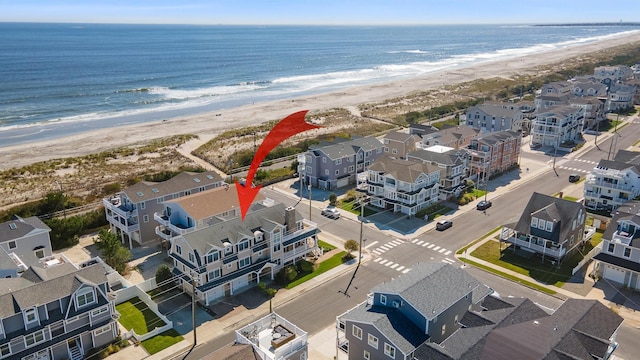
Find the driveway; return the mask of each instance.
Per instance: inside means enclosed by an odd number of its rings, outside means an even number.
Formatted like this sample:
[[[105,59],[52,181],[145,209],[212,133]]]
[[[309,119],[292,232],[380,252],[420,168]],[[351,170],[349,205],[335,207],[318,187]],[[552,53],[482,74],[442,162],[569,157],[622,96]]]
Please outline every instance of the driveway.
[[[183,292],[181,289],[175,288],[152,298],[157,303],[159,311],[173,322],[173,328],[182,335],[184,335],[193,330],[193,325],[192,300],[191,296]],[[215,319],[211,315],[200,306],[196,306],[196,324],[199,326],[206,322]]]

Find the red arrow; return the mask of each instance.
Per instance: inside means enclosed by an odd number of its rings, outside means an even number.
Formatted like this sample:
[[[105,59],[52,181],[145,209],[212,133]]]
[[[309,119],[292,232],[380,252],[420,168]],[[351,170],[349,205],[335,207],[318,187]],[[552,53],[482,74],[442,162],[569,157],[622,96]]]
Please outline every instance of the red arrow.
[[[244,187],[236,179],[236,187],[238,195],[242,218],[243,222],[250,206],[262,186],[253,187],[252,183],[259,166],[266,157],[275,147],[288,138],[302,132],[321,127],[319,126],[307,123],[304,119],[308,109],[291,114],[276,124],[274,128],[269,132],[257,151],[253,159],[248,172]]]

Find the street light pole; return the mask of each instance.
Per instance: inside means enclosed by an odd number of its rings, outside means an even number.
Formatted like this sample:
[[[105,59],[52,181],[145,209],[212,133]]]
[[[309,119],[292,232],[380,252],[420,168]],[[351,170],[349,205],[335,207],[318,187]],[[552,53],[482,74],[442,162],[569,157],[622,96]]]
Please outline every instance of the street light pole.
[[[312,187],[311,184],[308,184],[309,198],[309,220],[311,221],[312,203],[312,189],[311,191]]]
[[[362,197],[361,196],[360,207],[361,207],[360,226],[359,247],[358,264],[358,266],[361,262],[362,256],[363,234],[363,228],[364,208],[364,202]]]
[[[197,344],[197,336],[196,331],[197,327],[196,320],[196,288],[198,285],[198,279],[196,275],[192,275],[192,311],[193,333],[193,340],[194,342],[193,347],[195,348]]]

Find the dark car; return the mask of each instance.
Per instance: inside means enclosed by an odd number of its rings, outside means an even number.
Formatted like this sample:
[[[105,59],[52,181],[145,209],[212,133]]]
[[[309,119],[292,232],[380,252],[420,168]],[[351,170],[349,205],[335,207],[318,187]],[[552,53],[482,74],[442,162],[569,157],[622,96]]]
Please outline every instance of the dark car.
[[[479,210],[485,210],[491,207],[492,206],[492,202],[490,201],[483,200],[479,202],[476,207],[478,211]]]
[[[580,179],[580,175],[576,174],[571,174],[569,177],[569,181],[573,183],[578,182]]]
[[[436,223],[436,230],[441,231],[443,231],[451,227],[452,227],[453,224],[451,220],[441,220]]]

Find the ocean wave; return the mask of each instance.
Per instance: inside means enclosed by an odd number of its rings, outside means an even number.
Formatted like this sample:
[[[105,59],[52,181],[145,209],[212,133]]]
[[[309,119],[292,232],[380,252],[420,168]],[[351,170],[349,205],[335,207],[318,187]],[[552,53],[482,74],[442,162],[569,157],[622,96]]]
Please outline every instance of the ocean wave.
[[[416,54],[429,54],[429,52],[421,50],[417,50],[405,50],[393,51],[389,51],[386,53],[391,54],[405,53]]]
[[[241,93],[250,92],[261,89],[265,87],[265,83],[257,82],[245,82],[237,85],[229,86],[217,86],[187,90],[177,89],[171,89],[167,87],[153,87],[149,89],[149,94],[160,95],[165,99],[182,100],[193,99],[207,97],[223,96]]]

